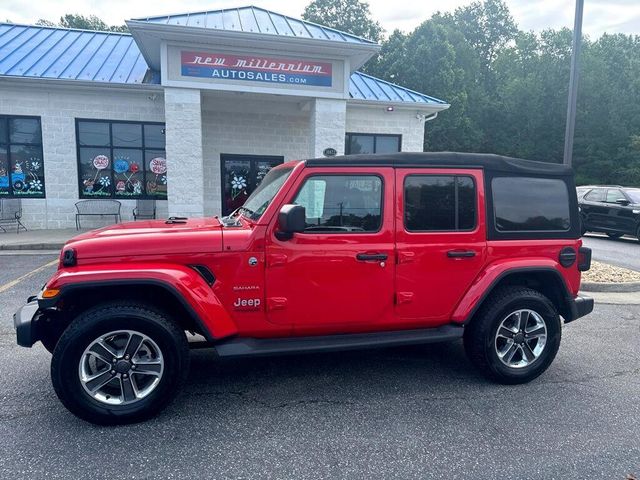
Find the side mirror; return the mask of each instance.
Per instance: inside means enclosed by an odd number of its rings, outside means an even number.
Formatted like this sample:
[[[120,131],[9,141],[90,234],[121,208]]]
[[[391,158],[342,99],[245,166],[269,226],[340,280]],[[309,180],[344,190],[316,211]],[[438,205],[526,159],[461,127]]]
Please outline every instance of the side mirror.
[[[616,203],[623,206],[627,206],[631,203],[628,200],[624,199],[619,199],[614,202]]]
[[[278,219],[279,229],[276,233],[276,237],[280,240],[288,240],[292,238],[294,233],[304,232],[306,225],[306,214],[304,206],[289,204],[282,207],[279,213]]]

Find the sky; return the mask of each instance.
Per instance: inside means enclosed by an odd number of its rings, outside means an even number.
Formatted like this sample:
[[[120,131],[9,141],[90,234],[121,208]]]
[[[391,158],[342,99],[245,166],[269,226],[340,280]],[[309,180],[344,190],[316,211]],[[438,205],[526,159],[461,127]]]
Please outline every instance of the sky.
[[[66,13],[78,13],[86,15],[96,15],[109,24],[122,24],[125,19],[157,15],[243,6],[251,4],[299,18],[309,0],[109,0],[0,0],[0,21],[9,20],[16,23],[34,23],[41,18],[57,21],[60,16]],[[615,33],[640,34],[640,0],[585,0],[583,32],[594,39],[604,33]],[[460,6],[468,4],[473,0],[370,0],[369,4],[374,18],[380,22],[388,33],[396,29],[410,31],[437,11],[451,11]],[[538,31],[548,28],[573,27],[575,0],[506,0],[514,18],[521,29]]]

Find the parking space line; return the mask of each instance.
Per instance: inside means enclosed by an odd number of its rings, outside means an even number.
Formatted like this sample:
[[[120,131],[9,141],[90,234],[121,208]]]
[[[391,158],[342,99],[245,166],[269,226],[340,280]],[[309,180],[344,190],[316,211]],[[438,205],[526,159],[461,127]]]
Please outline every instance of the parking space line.
[[[59,259],[56,259],[31,271],[15,279],[0,286],[0,293],[2,293],[7,290],[8,290],[27,278],[45,269],[58,263]]]

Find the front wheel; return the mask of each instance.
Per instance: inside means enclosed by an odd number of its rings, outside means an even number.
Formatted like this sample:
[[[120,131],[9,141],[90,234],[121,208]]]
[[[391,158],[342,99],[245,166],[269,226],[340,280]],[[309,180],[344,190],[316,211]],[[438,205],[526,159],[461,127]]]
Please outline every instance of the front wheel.
[[[544,372],[553,361],[559,348],[561,337],[561,326],[559,316],[552,302],[538,291],[522,287],[505,287],[493,294],[484,304],[465,331],[464,344],[467,355],[477,368],[490,379],[507,384],[516,384],[529,382]]]
[[[175,396],[186,379],[189,363],[189,348],[184,332],[163,313],[145,305],[118,303],[97,306],[79,315],[65,331],[56,344],[52,357],[51,374],[54,390],[65,407],[79,417],[90,422],[103,425],[131,423],[147,419],[159,412]]]

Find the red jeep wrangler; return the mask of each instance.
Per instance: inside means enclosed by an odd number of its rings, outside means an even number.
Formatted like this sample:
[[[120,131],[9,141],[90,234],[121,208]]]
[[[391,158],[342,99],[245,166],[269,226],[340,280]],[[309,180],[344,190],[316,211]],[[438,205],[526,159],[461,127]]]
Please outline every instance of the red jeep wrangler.
[[[273,169],[243,206],[224,218],[179,218],[114,225],[78,236],[64,246],[56,274],[14,317],[18,344],[29,347],[39,340],[53,353],[51,371],[53,386],[60,400],[72,413],[92,422],[106,424],[138,421],[157,413],[176,394],[188,375],[190,339],[198,339],[224,358],[418,344],[462,339],[471,362],[494,381],[512,384],[530,381],[547,369],[557,353],[561,337],[561,317],[566,324],[592,311],[594,300],[578,295],[581,273],[590,267],[590,250],[581,246],[577,197],[571,170],[564,166],[488,155],[445,153],[402,153],[389,155],[361,155],[290,162]]]

